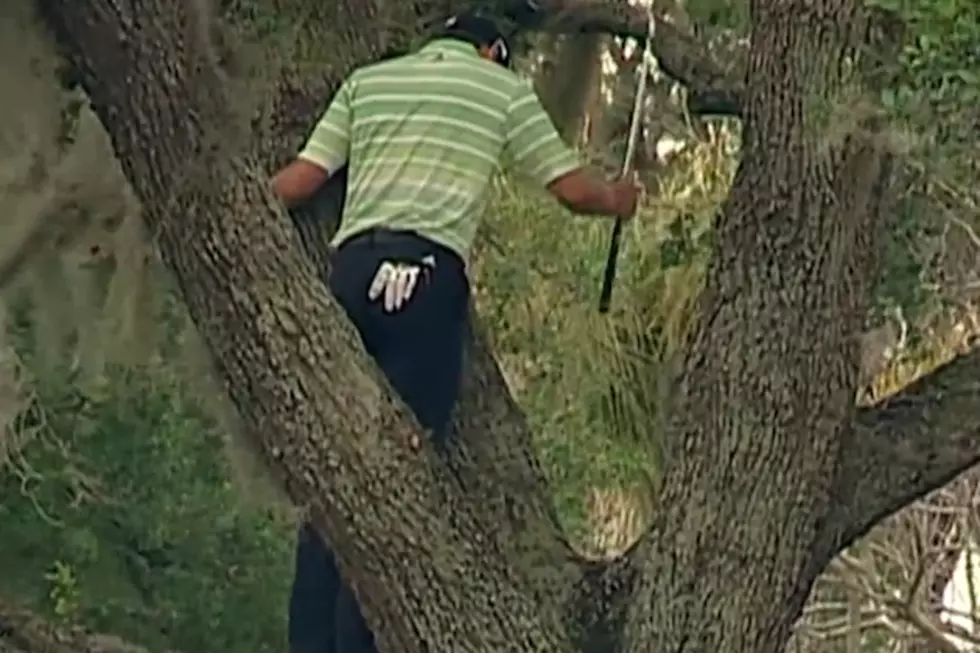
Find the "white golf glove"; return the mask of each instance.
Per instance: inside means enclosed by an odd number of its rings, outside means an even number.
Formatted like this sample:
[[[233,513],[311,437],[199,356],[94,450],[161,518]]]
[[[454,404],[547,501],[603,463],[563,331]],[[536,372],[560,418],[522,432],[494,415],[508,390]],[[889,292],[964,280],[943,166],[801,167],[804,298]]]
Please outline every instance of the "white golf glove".
[[[368,299],[373,302],[383,296],[384,311],[390,313],[395,312],[407,305],[418,285],[420,278],[435,268],[435,260],[433,256],[425,256],[419,264],[385,261],[381,263],[368,289]]]

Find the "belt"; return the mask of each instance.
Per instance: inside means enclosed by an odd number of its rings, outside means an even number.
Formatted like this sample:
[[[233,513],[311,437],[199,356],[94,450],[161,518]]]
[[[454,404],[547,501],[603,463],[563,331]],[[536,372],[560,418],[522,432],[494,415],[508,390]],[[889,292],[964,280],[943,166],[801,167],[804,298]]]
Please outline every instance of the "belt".
[[[413,231],[405,230],[396,230],[381,228],[371,228],[355,234],[341,242],[333,251],[337,252],[349,248],[368,248],[394,246],[406,246],[437,255],[441,259],[451,261],[465,270],[465,263],[459,255],[453,250]]]
[[[439,245],[413,231],[378,228],[372,228],[357,233],[343,241],[337,249],[352,245],[363,245],[376,246],[409,242],[413,243]]]

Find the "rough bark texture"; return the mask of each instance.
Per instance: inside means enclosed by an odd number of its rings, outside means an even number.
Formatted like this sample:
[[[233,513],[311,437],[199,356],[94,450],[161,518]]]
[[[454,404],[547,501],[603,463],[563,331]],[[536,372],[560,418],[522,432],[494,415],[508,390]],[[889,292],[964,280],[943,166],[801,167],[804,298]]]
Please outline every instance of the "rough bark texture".
[[[943,421],[942,410],[965,410],[967,395],[934,394],[927,380],[880,408],[855,414],[856,342],[876,269],[888,162],[872,135],[861,131],[830,141],[815,98],[831,96],[846,84],[837,65],[854,45],[858,0],[754,2],[752,53],[744,98],[745,152],[729,199],[721,212],[699,323],[679,381],[655,526],[631,551],[614,561],[588,562],[575,558],[558,527],[530,446],[530,434],[480,330],[471,341],[467,380],[456,420],[461,442],[447,462],[414,447],[418,427],[363,353],[356,336],[321,282],[329,217],[337,215],[341,186],[336,180],[313,211],[285,220],[267,189],[268,171],[291,154],[347,70],[406,40],[424,19],[458,2],[374,3],[353,0],[313,5],[298,39],[319,39],[332,57],[313,66],[298,54],[284,68],[255,116],[239,117],[229,110],[228,85],[209,42],[214,20],[193,0],[40,0],[42,11],[73,61],[145,210],[146,218],[250,434],[297,504],[307,508],[334,548],[385,651],[776,651],[781,647],[816,574],[837,549],[876,520],[976,462],[980,433],[976,411],[961,412],[955,425]],[[587,3],[545,2],[545,10],[561,4],[567,25]],[[874,461],[905,460],[904,474],[864,467]],[[903,404],[909,429],[884,431]],[[950,385],[964,379],[948,367],[941,373]],[[399,26],[407,35],[364,25]],[[953,365],[980,366],[975,355]]]
[[[837,470],[838,499],[829,521],[837,531],[837,547],[847,546],[884,518],[935,488],[942,487],[970,465],[980,460],[980,424],[975,416],[980,385],[980,351],[974,351],[950,362],[928,376],[918,380],[899,394],[874,407],[861,409],[857,414],[853,436]]]
[[[713,650],[774,652],[780,650],[817,574],[832,555],[825,519],[833,507],[835,471],[842,449],[851,439],[858,356],[855,337],[867,312],[884,224],[883,194],[888,182],[888,157],[875,146],[873,134],[854,133],[833,140],[821,98],[831,102],[854,80],[845,79],[840,65],[858,44],[850,27],[861,18],[861,4],[854,0],[770,2],[752,1],[753,24],[744,111],[743,154],[730,195],[717,219],[717,240],[699,310],[699,320],[677,388],[672,424],[666,435],[663,490],[652,536],[642,554],[642,585],[630,613],[631,650]]]

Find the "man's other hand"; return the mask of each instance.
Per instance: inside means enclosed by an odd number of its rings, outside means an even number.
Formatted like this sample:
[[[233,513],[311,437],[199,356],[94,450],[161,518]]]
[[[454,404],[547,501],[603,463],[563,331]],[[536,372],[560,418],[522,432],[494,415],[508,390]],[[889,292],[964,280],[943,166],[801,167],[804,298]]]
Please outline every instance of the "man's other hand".
[[[591,215],[598,215],[629,219],[635,214],[642,188],[635,174],[631,174],[621,180],[609,182],[592,169],[583,167],[565,174],[550,184],[547,189],[565,206],[576,213]]]

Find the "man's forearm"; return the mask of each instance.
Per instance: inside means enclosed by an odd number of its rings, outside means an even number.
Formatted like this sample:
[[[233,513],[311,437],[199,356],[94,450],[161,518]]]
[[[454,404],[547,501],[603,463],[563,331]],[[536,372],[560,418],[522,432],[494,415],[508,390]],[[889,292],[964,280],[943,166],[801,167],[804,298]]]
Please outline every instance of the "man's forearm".
[[[304,203],[308,197],[291,179],[287,167],[278,173],[272,180],[272,188],[275,195],[284,205],[288,209],[292,209]]]
[[[559,180],[549,189],[562,205],[574,212],[582,215],[609,216],[616,212],[617,198],[613,187],[594,170],[586,168],[582,168]]]
[[[593,173],[589,181],[574,203],[568,202],[562,202],[565,206],[576,213],[588,216],[607,217],[615,213],[616,200],[615,195],[610,185]]]
[[[311,163],[303,160],[296,160],[281,170],[273,177],[272,184],[273,191],[279,199],[287,208],[291,209],[301,205],[308,201],[328,178],[328,172]]]

